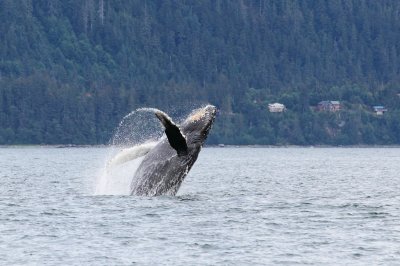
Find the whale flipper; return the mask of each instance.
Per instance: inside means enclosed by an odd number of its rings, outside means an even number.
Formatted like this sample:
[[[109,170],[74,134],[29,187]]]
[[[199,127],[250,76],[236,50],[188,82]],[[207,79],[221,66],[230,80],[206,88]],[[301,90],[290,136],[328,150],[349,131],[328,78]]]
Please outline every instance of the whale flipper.
[[[155,114],[156,116],[161,122],[165,128],[165,132],[169,142],[170,146],[176,150],[178,155],[179,156],[183,156],[188,154],[188,148],[185,137],[184,136],[178,126],[174,123],[172,121],[165,113],[161,112],[156,112]]]
[[[107,162],[107,167],[111,167],[119,165],[146,155],[150,150],[156,146],[157,142],[148,142],[150,143],[145,143],[140,145],[125,149],[124,149],[119,152],[111,159]]]

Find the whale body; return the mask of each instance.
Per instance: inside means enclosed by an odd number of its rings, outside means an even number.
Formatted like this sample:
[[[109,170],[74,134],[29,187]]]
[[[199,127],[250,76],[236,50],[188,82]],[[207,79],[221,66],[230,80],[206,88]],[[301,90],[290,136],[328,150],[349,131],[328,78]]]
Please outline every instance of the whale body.
[[[165,128],[165,137],[146,154],[135,173],[131,186],[131,195],[146,196],[172,195],[176,194],[182,182],[195,162],[213,124],[217,110],[215,106],[207,105],[206,107],[195,110],[181,125],[176,125],[167,114],[160,111],[155,112],[155,114]]]

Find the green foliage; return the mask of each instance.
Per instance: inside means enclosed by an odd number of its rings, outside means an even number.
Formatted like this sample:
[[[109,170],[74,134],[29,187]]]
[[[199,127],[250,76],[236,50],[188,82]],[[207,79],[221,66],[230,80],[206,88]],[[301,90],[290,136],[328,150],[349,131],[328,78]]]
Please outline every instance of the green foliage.
[[[153,106],[163,109],[182,110],[186,107],[210,102],[217,105],[221,112],[208,143],[245,144],[331,144],[336,145],[359,144],[400,144],[399,112],[400,108],[400,63],[399,0],[377,1],[248,0],[235,1],[195,0],[180,1],[164,0],[149,1],[83,0],[1,0],[0,5],[0,129],[0,144],[29,143],[86,143],[91,144],[107,142],[119,121],[126,113],[140,106]],[[341,100],[345,109],[337,113],[316,112],[313,108],[322,100]],[[285,103],[288,110],[284,113],[268,113],[267,105],[273,102]],[[389,110],[383,117],[372,114],[371,105],[385,105]]]

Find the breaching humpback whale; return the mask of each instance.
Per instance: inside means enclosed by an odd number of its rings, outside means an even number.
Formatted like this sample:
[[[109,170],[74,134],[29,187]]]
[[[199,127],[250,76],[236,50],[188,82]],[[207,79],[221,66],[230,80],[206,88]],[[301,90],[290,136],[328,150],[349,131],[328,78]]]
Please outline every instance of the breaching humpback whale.
[[[169,116],[160,111],[156,111],[155,114],[165,128],[165,132],[166,138],[162,139],[158,144],[147,153],[135,173],[134,179],[131,184],[131,195],[147,196],[172,195],[176,194],[183,180],[195,162],[213,124],[216,114],[216,107],[208,104],[206,107],[195,110],[181,125],[176,125]]]

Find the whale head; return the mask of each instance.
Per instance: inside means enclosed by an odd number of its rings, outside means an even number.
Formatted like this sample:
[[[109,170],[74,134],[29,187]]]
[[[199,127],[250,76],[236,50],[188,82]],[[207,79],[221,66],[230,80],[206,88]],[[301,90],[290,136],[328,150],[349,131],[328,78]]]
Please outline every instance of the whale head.
[[[198,144],[202,145],[206,140],[215,119],[217,112],[217,108],[212,105],[208,105],[204,107],[194,110],[188,117],[180,126],[181,130],[185,137],[188,145]]]
[[[208,105],[204,107],[197,109],[191,113],[185,121],[180,125],[175,124],[168,115],[161,111],[157,111],[155,114],[165,128],[165,133],[171,147],[177,151],[178,156],[184,156],[188,155],[190,150],[201,147],[204,143],[213,124],[217,111],[216,106]],[[194,151],[194,153],[198,153],[198,151]]]

